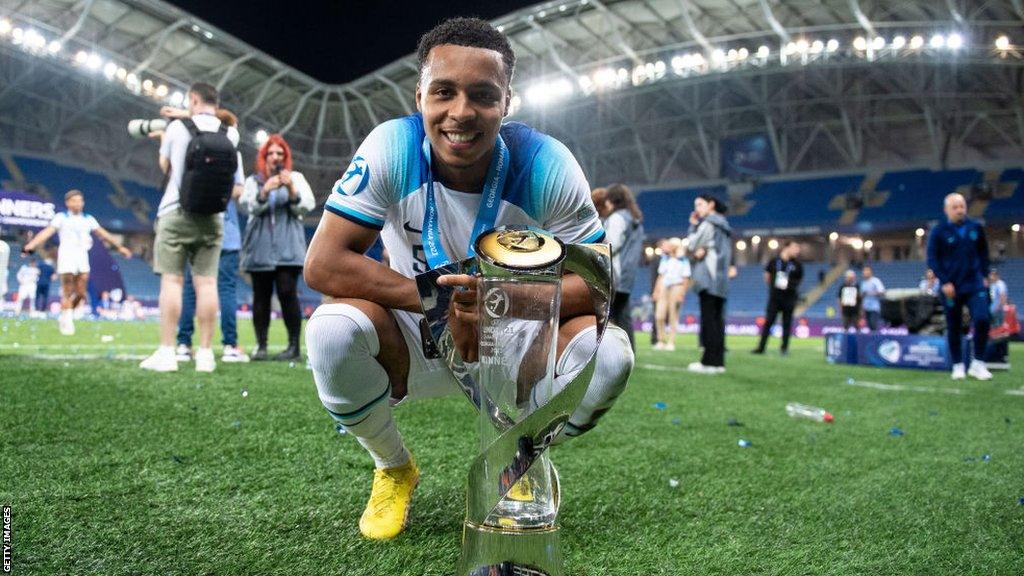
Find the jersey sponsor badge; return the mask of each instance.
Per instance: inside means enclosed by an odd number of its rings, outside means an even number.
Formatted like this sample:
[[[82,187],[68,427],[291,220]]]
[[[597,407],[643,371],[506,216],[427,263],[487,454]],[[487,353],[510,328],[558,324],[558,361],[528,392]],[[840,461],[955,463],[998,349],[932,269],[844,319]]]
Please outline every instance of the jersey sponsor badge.
[[[369,167],[365,159],[361,156],[355,156],[341,179],[339,179],[335,186],[335,191],[344,195],[353,196],[364,190],[369,180]]]

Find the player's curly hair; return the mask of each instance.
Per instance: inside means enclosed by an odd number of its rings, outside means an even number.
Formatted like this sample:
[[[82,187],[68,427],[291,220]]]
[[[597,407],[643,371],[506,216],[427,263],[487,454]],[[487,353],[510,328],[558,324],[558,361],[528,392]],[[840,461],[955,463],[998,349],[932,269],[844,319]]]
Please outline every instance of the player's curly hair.
[[[481,48],[497,51],[501,54],[508,82],[512,80],[516,58],[513,50],[506,36],[497,30],[486,21],[478,18],[458,17],[449,19],[439,24],[421,37],[418,44],[417,53],[418,65],[421,72],[432,48],[441,45],[452,45]]]

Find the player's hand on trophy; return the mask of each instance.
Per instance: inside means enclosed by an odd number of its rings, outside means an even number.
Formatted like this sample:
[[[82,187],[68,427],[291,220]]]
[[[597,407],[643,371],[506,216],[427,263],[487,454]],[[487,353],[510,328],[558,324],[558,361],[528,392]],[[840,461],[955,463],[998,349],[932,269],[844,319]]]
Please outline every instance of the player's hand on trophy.
[[[452,295],[450,306],[448,325],[457,349],[464,362],[476,362],[478,358],[479,337],[477,331],[478,316],[477,311],[477,289],[478,277],[463,274],[461,275],[443,275],[438,278],[438,284],[457,288]]]
[[[118,251],[124,258],[128,259],[132,259],[133,254],[129,248],[123,246],[119,248],[118,247]]]
[[[948,298],[951,299],[955,298],[956,294],[956,290],[952,282],[947,282],[941,286],[942,293]]]

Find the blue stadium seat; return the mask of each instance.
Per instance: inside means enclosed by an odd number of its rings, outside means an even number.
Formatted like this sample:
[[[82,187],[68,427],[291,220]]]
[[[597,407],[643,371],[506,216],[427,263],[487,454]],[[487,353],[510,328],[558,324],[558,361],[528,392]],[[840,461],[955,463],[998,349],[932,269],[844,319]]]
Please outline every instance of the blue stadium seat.
[[[104,227],[117,231],[140,231],[146,229],[146,225],[136,219],[130,210],[116,207],[110,199],[117,193],[108,179],[102,174],[72,167],[64,166],[48,160],[15,156],[14,160],[23,173],[27,183],[42,185],[49,191],[52,201],[56,204],[58,211],[63,210],[63,196],[68,190],[79,189],[84,193],[86,202],[86,212],[93,215]]]

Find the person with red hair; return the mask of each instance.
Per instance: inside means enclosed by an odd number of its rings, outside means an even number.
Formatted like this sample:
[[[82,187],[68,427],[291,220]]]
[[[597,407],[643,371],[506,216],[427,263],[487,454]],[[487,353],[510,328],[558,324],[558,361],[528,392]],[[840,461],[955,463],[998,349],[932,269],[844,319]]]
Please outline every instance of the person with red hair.
[[[297,290],[297,283],[306,255],[306,239],[302,218],[315,207],[315,200],[310,186],[302,173],[292,170],[292,153],[286,141],[278,134],[272,134],[260,148],[256,161],[256,172],[246,180],[241,205],[250,214],[242,240],[241,269],[251,274],[253,291],[253,321],[257,344],[252,360],[268,360],[267,346],[271,301],[275,287],[288,333],[288,348],[274,356],[274,360],[294,360],[300,358],[301,313]]]

